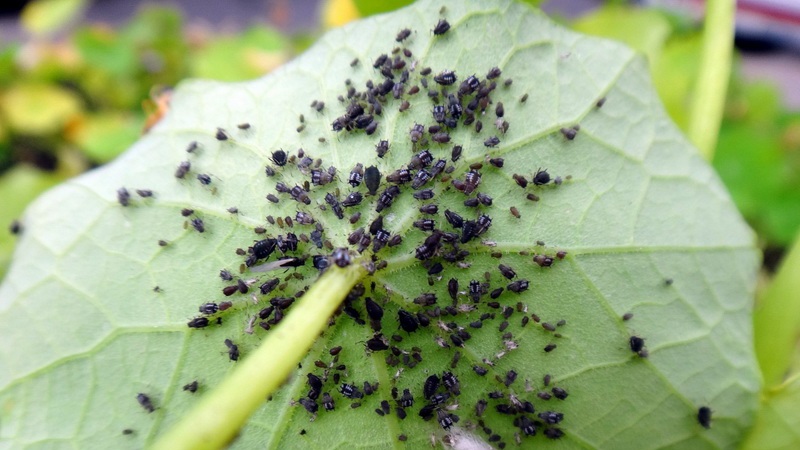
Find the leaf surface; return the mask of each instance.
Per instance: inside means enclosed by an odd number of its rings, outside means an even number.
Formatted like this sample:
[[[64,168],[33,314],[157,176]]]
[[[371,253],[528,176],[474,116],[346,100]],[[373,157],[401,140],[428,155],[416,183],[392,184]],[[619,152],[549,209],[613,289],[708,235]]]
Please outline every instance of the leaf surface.
[[[0,290],[0,325],[10,345],[0,347],[0,438],[16,447],[138,448],[150,444],[235,366],[223,341],[231,338],[243,360],[267,333],[256,321],[251,335],[247,324],[276,296],[291,296],[314,281],[311,257],[331,252],[301,241],[298,253],[310,256],[304,268],[266,272],[240,271],[245,257],[234,253],[260,239],[293,233],[310,236],[316,226],[297,224],[296,212],[312,214],[333,247],[351,248],[346,239],[356,227],[369,227],[389,175],[425,146],[409,142],[413,124],[433,125],[432,100],[423,87],[417,95],[385,96],[376,133],[331,130],[333,120],[345,113],[346,79],[360,92],[369,80],[384,81],[371,62],[396,47],[395,34],[406,26],[414,31],[403,44],[414,55],[400,57],[411,71],[406,89],[421,84],[421,68],[432,67],[428,87],[440,90],[431,76],[454,69],[459,81],[445,90],[452,94],[473,73],[488,87],[487,72],[496,65],[503,70],[484,113],[474,113],[484,126],[480,133],[460,119],[447,144],[427,143],[430,153],[455,168],[429,184],[437,196],[425,203],[413,198],[408,183],[384,212],[384,228],[404,241],[375,253],[380,270],[363,281],[367,295],[383,306],[382,332],[397,352],[364,350],[373,335],[361,297],[349,306],[367,323],[361,326],[347,313],[337,315],[293,376],[252,418],[233,445],[240,448],[417,448],[446,438],[438,422],[420,420],[425,378],[450,369],[460,380],[461,394],[448,399],[442,413],[461,417],[449,435],[514,446],[516,438],[557,447],[654,448],[658,447],[731,448],[753,422],[760,381],[752,348],[751,301],[758,258],[752,237],[715,174],[671,123],[654,93],[643,59],[621,45],[569,32],[524,5],[502,1],[449,4],[441,17],[439,3],[425,0],[401,11],[364,20],[331,32],[301,57],[261,79],[243,83],[185,82],[174,94],[169,115],[115,162],[50,191],[28,209],[15,259]],[[457,247],[470,253],[457,263],[448,262],[453,245],[443,244],[436,255],[424,262],[414,256],[429,234],[414,227],[420,204],[437,203],[436,228],[455,233],[442,214],[448,208],[470,221],[485,213],[493,219],[488,232]],[[342,221],[326,205],[325,194],[367,190],[346,184],[354,164],[375,165],[384,174],[377,194],[346,210]],[[311,167],[299,169],[298,149],[338,171],[330,185],[309,187],[309,206],[275,190],[279,180],[291,187],[309,181]],[[295,402],[308,394],[306,373],[328,378],[322,391],[331,393],[337,409],[310,414]],[[229,300],[234,307],[210,317],[213,325],[199,330],[186,327],[202,303]],[[524,415],[535,421],[543,410],[564,413],[560,425],[538,425],[537,436],[525,436],[514,422]],[[378,392],[359,400],[345,399],[333,381],[337,374],[341,383],[379,383]],[[409,333],[398,328],[400,307],[429,316],[431,325]],[[249,293],[223,297],[220,268],[252,284]],[[481,183],[467,196],[445,178],[464,180],[470,165],[481,174]],[[497,267],[510,265],[531,287],[515,295]],[[409,389],[416,401],[401,421],[390,391]],[[533,403],[537,413],[499,414],[495,406],[513,401]],[[269,295],[252,295],[259,285],[274,276],[287,284]],[[706,431],[695,421],[698,406],[715,410],[712,427]],[[631,335],[643,336],[649,356],[643,359],[628,348]],[[465,207],[463,201],[479,192],[492,196],[492,206]],[[281,168],[268,159],[281,147],[296,158]],[[537,186],[530,182],[540,167],[561,181]],[[489,284],[476,304],[468,294],[471,280]],[[495,128],[497,102],[503,102],[507,133]],[[156,410],[148,414],[136,401],[137,393],[147,393]],[[422,293],[436,293],[437,307],[412,303]],[[453,28],[439,37],[429,32],[445,16]],[[569,392],[565,400],[539,398],[555,386]],[[124,185],[132,195],[128,208],[119,205],[116,191]],[[267,223],[267,216],[293,218],[293,229]],[[460,348],[451,337],[460,326],[471,336]],[[481,429],[474,408],[480,398],[488,402]],[[447,293],[450,278],[460,281],[455,306]],[[390,142],[388,154],[377,159],[375,147],[382,138]],[[179,162],[192,162],[184,179],[174,177]],[[545,430],[562,429],[561,440],[545,439]],[[463,157],[450,163],[451,149],[462,144]],[[559,130],[581,125],[572,141]],[[195,379],[200,387],[195,395],[181,389]],[[443,272],[428,276],[431,263],[442,262]],[[514,173],[530,181],[524,190],[513,181]],[[153,198],[140,198],[133,189],[152,189]],[[187,221],[200,218],[205,226],[201,234]],[[389,401],[391,413],[380,417],[381,400]],[[485,157],[505,159],[502,169],[490,164]],[[551,268],[536,264],[544,255],[553,259]],[[508,387],[504,382],[510,369],[519,375]],[[495,148],[483,145],[493,135],[501,141]],[[482,378],[471,369],[477,365],[489,370]],[[503,399],[486,399],[489,391],[502,392]],[[352,226],[347,218],[356,211],[362,218]],[[201,185],[196,175],[207,174],[212,182]],[[326,103],[320,111],[308,106],[314,100]],[[278,195],[279,204],[267,202],[266,194]],[[336,362],[329,350],[342,345]],[[462,98],[465,110],[475,93]],[[506,288],[495,300],[489,292]],[[265,164],[277,173],[265,177]],[[399,111],[404,98],[411,108]]]

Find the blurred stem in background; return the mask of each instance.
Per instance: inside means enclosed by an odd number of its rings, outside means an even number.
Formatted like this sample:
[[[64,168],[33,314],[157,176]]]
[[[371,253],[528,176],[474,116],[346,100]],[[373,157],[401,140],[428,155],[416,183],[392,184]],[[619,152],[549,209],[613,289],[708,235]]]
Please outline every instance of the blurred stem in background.
[[[690,107],[688,136],[707,160],[712,161],[720,128],[732,64],[735,6],[734,0],[706,0],[705,25],[703,35],[703,44],[700,69],[697,78],[694,97]]]

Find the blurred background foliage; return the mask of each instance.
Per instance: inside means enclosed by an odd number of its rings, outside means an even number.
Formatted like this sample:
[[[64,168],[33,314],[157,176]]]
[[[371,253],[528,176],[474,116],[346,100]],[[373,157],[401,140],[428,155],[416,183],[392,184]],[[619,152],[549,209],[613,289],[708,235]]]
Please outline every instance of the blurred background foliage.
[[[110,161],[127,148],[168,109],[170,88],[184,78],[197,77],[228,81],[251,79],[269,72],[309,46],[315,36],[285,33],[261,24],[227,34],[186,23],[178,11],[169,7],[147,6],[120,28],[101,23],[82,23],[80,18],[87,5],[87,0],[38,0],[28,3],[19,17],[27,39],[0,47],[0,223],[8,224],[21,214],[26,204],[46,189],[63,180]],[[770,271],[797,234],[800,223],[800,113],[785,109],[778,88],[764,82],[745,82],[737,69],[733,71],[717,148],[712,161],[746,219],[757,232],[765,252],[765,268]],[[576,31],[619,40],[641,51],[649,60],[654,82],[669,114],[685,132],[688,127],[688,113],[701,56],[701,23],[657,8],[642,8],[619,2],[611,2],[576,19],[555,18]],[[410,0],[322,0],[318,33],[360,17],[392,10],[408,4]],[[5,271],[14,245],[9,229],[0,231],[0,275]]]

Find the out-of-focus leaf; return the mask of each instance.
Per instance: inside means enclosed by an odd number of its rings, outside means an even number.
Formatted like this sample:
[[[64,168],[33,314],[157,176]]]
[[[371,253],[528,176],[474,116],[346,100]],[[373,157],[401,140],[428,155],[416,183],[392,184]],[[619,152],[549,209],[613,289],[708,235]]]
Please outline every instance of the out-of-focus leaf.
[[[83,107],[81,100],[72,92],[51,84],[35,83],[22,83],[11,87],[6,91],[0,94],[0,112],[4,117],[10,129],[17,133],[36,135],[45,135],[57,132],[62,129],[69,120],[80,114]]]
[[[798,338],[800,331],[800,233],[787,253],[770,285],[766,288],[761,296],[754,312],[754,335],[756,352],[766,387],[768,391],[785,380],[793,363],[792,359],[798,347]],[[796,408],[800,414],[800,403]]]
[[[740,448],[742,450],[795,450],[800,448],[800,376],[796,376],[784,384],[768,391],[763,395],[762,403],[756,423],[749,435]]]
[[[338,27],[343,25],[360,17],[359,12],[353,0],[324,0],[321,4],[321,23],[327,28]]]
[[[68,137],[75,144],[93,161],[100,163],[105,163],[113,159],[133,144],[141,134],[142,130],[143,120],[128,113],[112,112],[106,112],[85,116],[71,127]]]
[[[114,75],[115,77],[130,76],[135,73],[137,66],[136,49],[125,40],[120,38],[119,34],[114,29],[98,25],[78,30],[74,35],[73,40],[79,53],[90,70],[100,69]]]
[[[647,57],[652,67],[658,62],[665,44],[672,30],[669,20],[657,10],[636,8],[622,5],[615,5],[611,4],[593,11],[572,23],[575,30],[589,34],[618,40],[644,53]]]
[[[261,76],[287,61],[289,53],[289,41],[278,31],[263,27],[253,27],[239,36],[220,38],[210,42],[208,46],[198,51],[194,56],[192,63],[194,76],[225,81],[238,81]]]
[[[661,99],[669,115],[684,132],[688,129],[688,111],[693,84],[699,70],[702,44],[702,37],[698,34],[675,37],[664,46],[661,56],[656,63],[651,66],[651,71],[654,83]]]
[[[45,190],[63,180],[55,174],[43,172],[27,165],[20,164],[0,175],[0,197],[2,204],[0,208],[0,278],[1,280],[11,259],[11,254],[18,237],[11,235],[9,227],[12,221],[20,218],[25,207]],[[24,222],[22,226],[24,234]]]
[[[729,106],[729,119],[723,122],[720,132],[719,143],[713,163],[746,218],[766,241],[773,245],[790,245],[800,229],[800,172],[800,143],[792,139],[791,126],[795,122],[800,123],[800,115],[783,113],[780,108],[779,92],[772,86],[761,84],[739,85]]]
[[[21,14],[21,24],[30,32],[37,34],[43,34],[55,32],[61,29],[68,24],[86,8],[87,0],[32,0],[26,5]]]
[[[396,363],[388,350],[364,351],[375,331],[352,317],[367,318],[363,298],[352,300],[312,348],[286,384],[258,409],[233,445],[242,448],[388,448],[406,433],[410,449],[427,446],[431,435],[442,437],[441,423],[419,419],[426,376],[453,370],[462,388],[444,401],[463,421],[475,423],[478,399],[489,401],[483,419],[510,447],[519,429],[517,400],[565,413],[563,422],[522,439],[528,447],[729,448],[737,444],[754,419],[760,380],[752,346],[751,304],[758,259],[753,237],[715,173],[667,117],[652,87],[645,60],[624,45],[567,31],[524,5],[507,1],[448,2],[445,15],[453,27],[443,36],[431,35],[444,2],[425,0],[395,13],[377,16],[330,32],[299,59],[260,79],[242,83],[188,82],[176,89],[169,113],[122,157],[41,197],[23,216],[27,228],[6,281],[0,287],[0,328],[16,345],[0,347],[0,406],[0,438],[16,447],[45,442],[85,448],[147,447],[198,401],[181,387],[196,378],[208,390],[235,367],[224,339],[235,341],[243,363],[265,333],[282,333],[280,326],[264,331],[255,318],[269,302],[285,304],[317,278],[312,256],[330,256],[328,246],[350,249],[359,262],[388,265],[362,281],[367,295],[383,305],[382,332],[398,350]],[[475,92],[452,99],[450,143],[411,143],[408,132],[416,124],[434,126],[433,101],[426,93],[390,95],[392,86],[369,63],[396,47],[395,33],[406,26],[416,32],[404,43],[414,56],[397,55],[409,70],[407,88],[422,85],[421,67],[454,71],[460,79],[444,89],[427,76],[430,87],[453,93],[473,73],[482,81],[481,96],[492,101],[483,115]],[[404,166],[423,145],[448,168],[428,182],[439,209],[422,217],[411,183],[388,186],[387,175]],[[301,236],[297,251],[285,246],[286,254],[310,259],[295,271],[238,271],[255,239],[280,236],[287,243],[289,230]],[[347,94],[346,79],[359,91],[372,80],[390,91],[353,96],[358,101],[374,96],[382,114],[358,119],[377,120],[375,133],[332,130],[332,122],[346,111],[337,98]],[[348,184],[348,171],[358,163],[377,167],[384,175],[381,187],[337,219],[330,201],[367,188]],[[347,237],[359,227],[369,227],[380,211],[385,232],[403,237],[397,246],[356,250]],[[323,389],[336,400],[335,411],[318,409],[315,421],[296,400],[307,395],[307,373],[327,377]],[[377,393],[360,399],[360,409],[338,391],[333,372],[349,383],[379,382]],[[234,301],[202,331],[186,327],[202,302]],[[465,217],[471,230],[480,216],[487,229],[478,239],[444,220],[445,208]],[[431,325],[404,333],[397,322],[400,308],[425,314]],[[417,400],[401,421],[390,393],[393,386],[411,391]],[[277,204],[266,201],[282,181],[291,187],[309,184],[308,203],[280,192]],[[241,277],[248,293],[223,297],[222,267]],[[529,179],[544,167],[560,181],[520,188],[513,174]],[[711,430],[704,430],[695,419],[700,404],[718,411]],[[298,212],[312,216],[316,224],[282,222],[270,225],[266,216],[298,218]],[[278,168],[269,158],[279,147],[291,153],[294,161]],[[631,334],[646,338],[647,358],[630,351]],[[427,247],[424,217],[445,233]],[[135,400],[138,392],[150,394],[157,409],[150,415]],[[479,171],[481,182],[469,196],[454,188],[467,177],[476,182]],[[570,398],[543,400],[537,391],[565,388]],[[256,288],[271,277],[280,277],[274,293],[261,295]],[[322,168],[338,169],[327,184],[313,164],[318,157]],[[467,207],[478,191],[493,198],[480,207]],[[494,65],[502,69],[494,90],[485,77]],[[191,161],[191,169],[182,180],[174,176],[180,161]],[[495,122],[499,101],[509,128],[503,133]],[[132,195],[127,207],[120,206],[117,191],[124,185]],[[482,131],[466,124],[467,110],[485,123]],[[374,148],[381,139],[390,141],[390,151],[380,159]],[[500,262],[517,269],[512,282],[497,270]],[[413,301],[422,293],[436,294],[436,306]],[[559,440],[547,440],[542,434],[557,427],[566,434]],[[381,399],[391,403],[389,416],[378,417]],[[450,277],[461,283],[451,299],[447,287]],[[453,144],[463,145],[461,158],[452,162]],[[141,198],[133,189],[153,189],[154,197]],[[187,221],[202,218],[202,234]],[[515,381],[503,382],[510,369],[519,374]],[[343,346],[335,364],[329,350]],[[503,399],[486,399],[491,391],[501,391]],[[489,372],[485,377],[474,373],[476,364]],[[303,316],[296,304],[286,314]],[[500,414],[501,403],[515,414]],[[428,172],[411,170],[424,181]]]
[[[361,0],[349,0],[354,4],[358,14],[363,17],[371,16],[377,14],[393,11],[413,3],[413,0],[387,0],[383,1]],[[430,19],[435,19],[437,15],[432,15]],[[333,4],[342,0],[334,0]],[[420,32],[423,30],[418,30],[416,31]],[[435,20],[433,22],[435,25]]]

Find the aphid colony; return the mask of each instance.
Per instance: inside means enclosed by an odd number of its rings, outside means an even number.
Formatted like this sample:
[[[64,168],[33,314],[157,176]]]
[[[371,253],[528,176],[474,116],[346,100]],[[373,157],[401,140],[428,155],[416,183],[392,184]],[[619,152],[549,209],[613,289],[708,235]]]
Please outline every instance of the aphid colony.
[[[186,325],[198,329],[221,324],[225,315],[259,304],[258,311],[247,318],[246,334],[275,327],[312,283],[311,277],[335,266],[363,265],[369,276],[350,291],[333,320],[352,320],[372,337],[330,348],[330,361],[315,361],[316,373],[305,370],[307,391],[294,402],[312,415],[331,412],[347,403],[351,409],[369,403],[379,417],[395,414],[401,421],[411,417],[434,421],[446,432],[467,416],[466,426],[483,431],[488,441],[502,449],[509,440],[541,435],[551,439],[562,438],[565,416],[551,400],[565,401],[570,393],[562,386],[551,386],[551,376],[545,376],[541,390],[532,388],[527,374],[495,367],[504,355],[520,347],[513,334],[533,322],[549,342],[540,352],[545,359],[564,351],[555,343],[567,321],[544,322],[522,302],[537,282],[529,276],[551,267],[567,256],[567,251],[546,252],[544,242],[537,242],[535,251],[519,251],[530,267],[513,267],[507,263],[498,264],[496,272],[482,276],[447,277],[446,288],[441,275],[445,270],[470,268],[473,252],[497,245],[491,240],[494,215],[505,214],[519,220],[543,192],[564,182],[541,167],[521,175],[519,166],[505,173],[507,187],[491,186],[498,191],[512,191],[521,202],[501,212],[484,189],[487,174],[508,170],[502,155],[502,138],[509,129],[507,106],[497,99],[511,84],[510,77],[501,83],[502,69],[493,67],[483,76],[421,66],[408,48],[397,48],[364,67],[355,59],[351,70],[369,70],[381,77],[368,81],[361,92],[347,79],[345,92],[338,97],[343,113],[325,125],[344,143],[351,134],[373,135],[380,129],[385,110],[399,104],[398,115],[411,108],[430,108],[429,125],[416,123],[408,129],[408,141],[374,140],[374,156],[347,168],[332,166],[305,150],[272,149],[263,173],[275,191],[264,193],[265,206],[290,203],[297,214],[283,217],[266,216],[266,225],[253,229],[258,237],[235,251],[243,260],[238,272],[221,269],[221,300],[203,302]],[[388,255],[406,249],[419,263],[420,287],[431,287],[412,299],[402,299],[368,277],[388,267]],[[339,360],[354,348],[382,359],[395,374],[389,386],[361,379]],[[501,344],[493,356],[458,365],[473,333],[496,327]],[[399,197],[413,197],[418,215],[410,224],[416,231],[393,230],[387,219]],[[458,398],[469,383],[494,374],[499,390],[485,393],[474,405],[459,405]],[[453,354],[441,368],[426,361],[443,361],[440,354],[425,358],[421,347],[404,345],[403,340],[421,334],[430,336],[437,351]],[[480,134],[491,114],[496,118],[494,130],[477,149],[459,145],[464,130]],[[508,418],[515,435],[503,436],[488,426],[484,413],[488,407]],[[322,99],[310,103],[317,120],[301,116],[297,132],[311,133],[329,109]],[[428,375],[422,385],[405,384],[404,373],[425,362]],[[232,339],[225,339],[219,349],[232,363],[247,356]],[[207,231],[206,223],[191,208],[181,211],[188,227],[201,234]],[[188,160],[178,164],[173,176],[185,184],[195,169]],[[642,337],[630,336],[629,349],[642,358],[648,357]],[[451,25],[443,18],[433,27],[434,40],[448,37]],[[125,187],[117,191],[118,204],[129,207],[134,200]],[[445,194],[461,200],[466,211],[436,200]],[[705,406],[696,413],[704,428],[710,427],[711,411]],[[215,139],[235,142],[237,135],[218,127]],[[147,394],[138,394],[137,400],[148,413],[155,409]],[[415,32],[404,28],[395,37],[399,44],[413,39]],[[567,142],[576,138],[580,126],[559,130]],[[387,160],[408,153],[407,162],[399,167],[388,167]],[[217,183],[209,174],[194,174],[202,187]],[[344,235],[325,229],[331,221],[350,231]],[[184,386],[185,392],[196,393],[199,384],[195,381]],[[135,190],[143,200],[155,196],[150,190]],[[193,141],[186,150],[193,155],[200,145]],[[234,205],[226,210],[233,215],[242,214]],[[250,123],[236,126],[243,132],[250,129]],[[501,252],[490,252],[492,257],[502,258]],[[512,97],[505,96],[506,105],[513,104]]]

